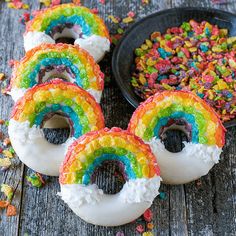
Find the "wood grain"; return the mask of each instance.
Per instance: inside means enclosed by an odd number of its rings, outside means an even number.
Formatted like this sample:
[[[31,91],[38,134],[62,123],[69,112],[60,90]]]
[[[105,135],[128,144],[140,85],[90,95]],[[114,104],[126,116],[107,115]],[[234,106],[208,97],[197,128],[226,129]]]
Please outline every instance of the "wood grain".
[[[156,198],[151,208],[154,214],[154,235],[207,235],[236,235],[236,229],[236,180],[236,128],[230,128],[227,135],[227,141],[220,164],[216,165],[207,176],[203,177],[198,181],[185,185],[174,186],[162,185],[160,191],[166,192],[166,200]],[[19,213],[16,217],[8,218],[0,211],[0,235],[6,236],[17,235],[38,235],[42,236],[61,235],[97,236],[116,235],[116,232],[121,231],[128,236],[136,235],[135,230],[136,224],[132,223],[127,225],[114,228],[99,227],[88,224],[76,217],[57,195],[59,188],[57,178],[47,177],[47,185],[41,189],[30,187],[24,177],[32,172],[25,167],[17,160],[15,166],[6,172],[0,174],[0,183],[4,182],[15,186],[19,183],[13,203],[17,206]],[[98,4],[97,0],[86,0],[81,3],[92,8],[97,7],[101,16],[105,20],[111,32],[115,26],[106,18],[110,14],[123,17],[131,10],[137,13],[138,19],[153,12],[168,8],[182,6],[192,6],[215,7],[236,13],[236,1],[222,5],[213,5],[209,0],[196,1],[192,0],[152,0],[145,8],[137,0],[122,0],[106,1],[106,5]],[[10,70],[7,63],[10,58],[18,59],[23,56],[22,35],[25,28],[18,23],[18,19],[22,11],[11,10],[6,8],[6,4],[0,1],[0,20],[1,24],[0,33],[0,70],[10,75]],[[102,105],[107,127],[118,126],[126,129],[129,120],[134,110],[126,101],[117,87],[112,76],[111,82],[106,86],[102,100]],[[1,95],[0,100],[1,105],[0,110],[1,118],[6,119],[12,105],[11,98]],[[111,52],[101,63],[102,69],[111,64]],[[106,189],[117,187],[103,182],[103,176],[96,181]],[[28,0],[33,10],[42,7],[36,0],[32,1]],[[111,67],[107,71],[111,75]],[[7,128],[2,127],[5,133]],[[108,178],[112,180],[112,174]]]

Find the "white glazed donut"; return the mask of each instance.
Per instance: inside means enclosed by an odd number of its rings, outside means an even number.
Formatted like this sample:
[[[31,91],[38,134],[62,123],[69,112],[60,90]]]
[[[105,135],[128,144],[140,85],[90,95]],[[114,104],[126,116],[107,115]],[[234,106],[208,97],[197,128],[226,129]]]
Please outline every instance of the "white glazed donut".
[[[27,27],[24,36],[24,46],[26,51],[27,51],[43,43],[56,43],[57,38],[73,38],[78,45],[88,51],[94,58],[97,62],[101,60],[106,52],[110,50],[110,39],[108,31],[104,23],[100,17],[93,13],[88,8],[76,5],[71,3],[72,4],[63,4],[42,10],[37,12],[32,20],[27,23]]]
[[[98,130],[104,127],[104,118],[100,107],[91,95],[84,90],[74,84],[62,81],[57,79],[50,82],[38,85],[28,90],[22,98],[15,104],[9,123],[8,133],[13,147],[22,162],[34,170],[45,175],[58,176],[59,174],[59,167],[64,159],[67,147],[73,140],[90,131]],[[67,120],[71,129],[70,137],[64,144],[58,145],[50,143],[46,140],[42,129],[45,121],[54,114],[62,114]]]
[[[87,222],[97,225],[108,226],[116,226],[128,223],[134,220],[143,214],[151,205],[154,199],[158,194],[160,183],[159,170],[154,156],[151,151],[149,146],[145,144],[142,140],[126,131],[116,128],[109,129],[105,129],[88,133],[81,137],[70,146],[63,164],[60,171],[60,175],[59,179],[61,188],[60,196],[77,215]],[[99,189],[97,185],[92,182],[92,178],[97,167],[101,165],[105,161],[116,161],[122,171],[126,181],[122,189],[119,193],[110,195],[104,194],[102,189]]]
[[[208,173],[215,163],[218,163],[224,142],[225,134],[225,129],[213,109],[200,98],[191,93],[180,91],[166,91],[156,94],[148,99],[137,108],[130,121],[128,130],[141,138],[150,145],[153,152],[156,156],[158,164],[161,170],[161,176],[164,183],[173,184],[183,184],[194,180]],[[167,150],[162,142],[162,140],[167,129],[180,129],[186,133],[189,142],[185,142],[183,150],[177,153],[173,153]]]

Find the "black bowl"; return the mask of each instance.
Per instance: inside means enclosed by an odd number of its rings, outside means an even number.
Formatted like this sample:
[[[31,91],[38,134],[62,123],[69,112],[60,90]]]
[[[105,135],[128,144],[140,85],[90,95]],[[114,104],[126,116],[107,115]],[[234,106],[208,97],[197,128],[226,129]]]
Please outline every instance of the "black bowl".
[[[132,86],[130,82],[131,76],[131,70],[134,63],[134,50],[138,47],[150,36],[152,32],[157,31],[164,33],[168,27],[180,26],[184,21],[189,21],[191,18],[197,21],[201,21],[205,20],[213,24],[217,25],[221,28],[227,28],[229,31],[229,35],[232,36],[236,35],[236,15],[231,13],[215,9],[205,8],[201,8],[187,7],[185,8],[175,8],[157,12],[146,17],[137,22],[131,26],[129,30],[128,29],[114,51],[112,61],[112,69],[117,83],[128,102],[136,108],[143,100],[135,94]],[[224,123],[226,127],[235,126],[236,124],[236,120]]]

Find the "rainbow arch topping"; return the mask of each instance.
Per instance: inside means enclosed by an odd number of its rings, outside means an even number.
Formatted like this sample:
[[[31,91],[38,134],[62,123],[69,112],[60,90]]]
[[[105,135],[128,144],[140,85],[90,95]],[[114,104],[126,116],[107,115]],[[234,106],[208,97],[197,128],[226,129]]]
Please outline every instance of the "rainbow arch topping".
[[[127,180],[142,178],[151,178],[155,176],[159,176],[159,169],[156,162],[155,157],[152,153],[148,145],[144,144],[142,140],[126,131],[124,131],[119,128],[114,128],[110,129],[106,128],[99,131],[91,132],[81,137],[70,146],[63,164],[60,171],[60,184],[82,184],[86,185],[91,184],[91,176],[96,167],[98,167],[104,160],[116,161],[120,162],[124,168],[124,175]]]
[[[21,96],[30,88],[38,84],[46,82],[52,78],[59,76],[65,80],[76,84],[91,93],[95,98],[98,103],[100,100],[104,85],[103,74],[100,70],[99,65],[97,65],[93,58],[83,49],[78,46],[76,46],[65,44],[43,44],[27,52],[23,59],[15,66],[11,80],[10,87],[11,91],[10,93],[15,101]]]
[[[82,89],[74,84],[60,80],[59,78],[48,83],[45,83],[34,87],[27,91],[24,96],[16,103],[14,107],[10,118],[19,123],[28,122],[30,127],[34,126],[41,127],[42,123],[47,115],[53,113],[61,113],[69,119],[72,126],[72,135],[76,138],[90,131],[98,130],[104,127],[104,120],[102,112],[100,107],[93,98],[92,96]]]
[[[88,8],[69,3],[70,4],[63,4],[48,8],[37,12],[32,20],[29,21],[26,26],[26,31],[24,35],[24,46],[26,51],[27,51],[43,43],[55,43],[60,38],[72,38],[76,41],[74,43],[79,45],[90,53],[95,59],[97,61],[101,60],[107,50],[108,52],[110,48],[110,40],[109,33],[103,21],[99,16],[95,14]]]
[[[146,141],[150,141],[153,137],[160,138],[160,133],[163,131],[162,128],[172,125],[172,121],[181,120],[185,121],[190,128],[191,132],[189,141],[193,143],[197,143],[209,145],[216,145],[219,147],[223,147],[225,140],[225,129],[214,110],[199,97],[191,93],[182,91],[163,91],[165,92],[158,93],[148,99],[137,108],[130,121],[128,130]]]

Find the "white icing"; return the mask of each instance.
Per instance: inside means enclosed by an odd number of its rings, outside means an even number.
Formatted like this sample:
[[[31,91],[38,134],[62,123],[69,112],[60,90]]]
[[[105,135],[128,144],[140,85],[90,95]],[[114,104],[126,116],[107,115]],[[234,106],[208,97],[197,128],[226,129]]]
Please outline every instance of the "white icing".
[[[68,205],[73,211],[77,215],[87,222],[97,225],[108,226],[116,226],[128,223],[136,219],[140,216],[151,206],[152,202],[159,192],[158,192],[160,185],[161,178],[156,176],[150,179],[141,178],[143,179],[130,180],[125,184],[120,192],[112,195],[104,194],[102,190],[95,185],[86,186],[79,184],[71,184],[61,185],[61,191],[59,194],[64,202],[68,204]]]
[[[56,33],[55,38],[66,37],[74,37],[75,39],[74,45],[75,43],[88,52],[93,56],[96,62],[99,62],[104,56],[106,52],[110,50],[110,42],[108,38],[99,36],[100,35],[92,35],[88,37],[83,38],[79,38],[79,35],[76,33],[70,33],[73,31],[66,29],[61,34],[57,34]],[[44,32],[27,32],[24,36],[24,45],[25,51],[28,51],[33,48],[43,43],[48,43],[55,44],[55,40]],[[75,38],[78,37],[77,39]]]
[[[40,44],[44,43],[48,43],[55,44],[55,40],[53,39],[48,35],[43,32],[27,32],[24,36],[23,34],[24,41],[24,45],[25,51],[28,51],[33,48],[40,45]]]
[[[90,88],[90,89],[85,90],[90,93],[95,99],[97,103],[100,103],[102,94],[102,91],[95,90]]]
[[[84,38],[79,38],[75,40],[75,44],[77,44],[82,48],[89,52],[94,58],[96,62],[98,62],[104,57],[105,53],[109,51],[110,49],[110,42],[106,37],[102,37],[97,35],[92,35],[92,36]]]
[[[27,90],[28,89],[20,88],[22,89],[18,88],[11,88],[11,91],[8,92],[9,96],[10,94],[11,96],[14,101],[15,102],[24,95]]]
[[[7,93],[11,96],[15,103],[19,98],[23,97],[23,96],[27,90],[28,89],[20,88],[11,88],[11,91]],[[102,94],[102,91],[95,90],[90,88],[90,89],[85,90],[92,95],[98,104],[99,103],[100,103],[101,98]]]
[[[131,203],[135,202],[136,203],[143,202],[147,201],[152,202],[159,193],[158,189],[159,190],[161,178],[158,176],[148,179],[143,178],[132,180],[128,180],[130,181],[126,182],[120,194],[122,199],[127,203]]]
[[[211,146],[203,144],[197,144],[184,142],[185,146],[181,152],[175,153],[170,152],[166,150],[164,144],[160,140],[154,137],[150,142],[147,142],[150,146],[156,158],[161,171],[161,176],[164,183],[171,184],[182,184],[190,182],[199,178],[204,175],[206,175],[216,162],[218,163],[222,149],[214,145]]]
[[[13,119],[10,119],[9,124],[8,131],[10,140],[13,147],[16,153],[19,157],[21,161],[29,167],[38,172],[46,175],[55,176],[59,176],[59,169],[61,164],[64,159],[67,148],[74,140],[74,138],[70,138],[64,143],[60,145],[50,144],[44,137],[43,131],[39,128],[35,126],[30,127],[28,121],[24,122],[18,122]]]

